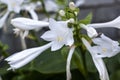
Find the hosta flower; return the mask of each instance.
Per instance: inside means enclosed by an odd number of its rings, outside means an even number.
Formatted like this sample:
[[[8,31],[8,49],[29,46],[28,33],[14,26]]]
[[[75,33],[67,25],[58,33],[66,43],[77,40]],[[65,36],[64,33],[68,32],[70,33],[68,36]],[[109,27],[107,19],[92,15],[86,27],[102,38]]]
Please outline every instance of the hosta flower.
[[[29,31],[30,30],[31,30],[44,27],[49,25],[49,23],[44,21],[39,21],[26,18],[25,18],[19,17],[21,18],[16,18],[11,20],[11,24],[16,28],[14,30],[16,34],[22,34],[20,33],[24,31],[23,38],[24,38],[28,35]]]
[[[120,16],[115,19],[109,22],[102,23],[98,23],[88,24],[89,27],[99,28],[106,27],[112,27],[120,29]]]
[[[55,12],[59,10],[59,8],[57,4],[52,0],[45,0],[44,2],[46,11],[49,12]]]
[[[89,27],[83,24],[80,24],[81,27],[86,30],[89,37],[92,38],[97,36],[98,34],[94,28],[93,27]]]
[[[97,53],[99,57],[110,57],[115,56],[118,52],[119,54],[120,50],[119,43],[116,41],[112,40],[104,35],[103,33],[100,37],[101,38],[94,38],[92,41],[97,45],[93,47],[95,52]]]
[[[21,8],[21,6],[20,8],[21,4],[25,1],[23,0],[1,0],[1,3],[3,3],[7,5],[8,11],[14,11],[15,13],[19,13],[19,12]]]
[[[44,51],[50,47],[51,45],[51,43],[48,44],[47,44],[41,47],[32,48],[24,50],[20,52],[18,52],[12,55],[5,59],[7,61],[8,61],[9,66],[10,64],[10,68],[7,69],[9,70],[14,69],[12,70],[17,69],[25,65],[34,59]]]
[[[51,47],[51,51],[54,51],[59,49],[65,45],[71,46],[74,42],[72,31],[71,29],[67,27],[68,21],[58,21],[58,22],[52,19],[50,19],[49,22],[49,26],[50,30],[44,33],[41,37],[42,38],[47,41],[49,41],[51,42],[41,47],[33,48],[24,50],[20,52],[16,53],[9,57],[4,60],[8,61],[8,65],[9,63],[11,67],[7,70],[13,69],[17,69],[25,65],[35,58],[39,55],[44,51],[50,47]],[[74,48],[72,48],[70,52],[71,55]],[[35,24],[34,22],[33,25]],[[27,23],[26,21],[25,23]]]
[[[68,21],[58,21],[58,22],[52,19],[50,19],[49,24],[49,26],[50,30],[44,33],[41,37],[42,38],[47,41],[52,41],[52,46],[51,47],[52,49],[50,50],[54,51],[60,49],[62,47],[63,47],[64,44],[67,45],[71,46],[72,45],[74,41],[73,36],[72,29],[71,29],[67,27]]]
[[[3,16],[0,20],[0,24],[1,22],[0,27],[1,29],[4,24],[7,18],[10,13],[10,12],[19,13],[20,13],[20,10],[24,10],[29,12],[31,16],[34,20],[38,20],[38,17],[36,12],[35,11],[36,8],[40,5],[42,4],[40,2],[32,3],[30,1],[20,0],[0,0],[0,2],[6,4],[7,6],[7,11],[5,15],[3,15]]]
[[[37,3],[28,3],[27,5],[27,3],[23,5],[22,4],[22,9],[28,11],[31,15],[32,19],[37,20],[38,20],[38,16],[36,12],[35,11],[36,8],[42,4],[39,2],[35,2]]]
[[[107,70],[105,65],[101,57],[97,57],[97,54],[94,48],[95,47],[92,47],[86,39],[82,38],[82,41],[87,49],[90,53],[92,57],[94,63],[99,73],[100,79],[103,80],[109,80],[109,78]],[[104,44],[103,42],[102,44]],[[99,50],[98,49],[98,51],[99,51]]]
[[[6,4],[7,6],[7,12],[6,12],[4,16],[3,14],[3,16],[0,20],[1,25],[0,26],[1,29],[4,24],[10,12],[12,12],[12,11],[16,13],[19,13],[21,8],[20,7],[24,0],[0,0],[0,2]]]
[[[71,80],[71,75],[70,68],[70,64],[74,50],[75,50],[75,46],[72,46],[70,49],[67,59],[66,68],[66,73],[67,79],[65,80]]]

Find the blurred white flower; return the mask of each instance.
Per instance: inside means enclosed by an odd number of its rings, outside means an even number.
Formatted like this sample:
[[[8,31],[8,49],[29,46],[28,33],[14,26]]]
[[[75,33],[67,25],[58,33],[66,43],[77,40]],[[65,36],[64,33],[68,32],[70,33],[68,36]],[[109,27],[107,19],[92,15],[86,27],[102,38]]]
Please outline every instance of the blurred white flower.
[[[32,19],[37,20],[38,20],[38,16],[36,12],[35,13],[35,9],[39,6],[41,6],[41,2],[35,2],[37,3],[33,2],[35,3],[27,3],[22,5],[22,10],[24,10],[28,11],[31,15]]]
[[[20,7],[24,0],[0,0],[0,2],[7,5],[7,11],[0,20],[0,24],[1,22],[0,27],[1,28],[2,28],[7,18],[10,13],[10,12],[14,11],[12,12],[19,13],[21,8]]]
[[[14,70],[22,67],[34,59],[38,56],[44,51],[50,47],[51,45],[51,43],[49,43],[45,45],[40,47],[32,48],[24,50],[20,52],[18,52],[12,55],[5,59],[5,61],[8,61],[8,63],[10,66],[11,67],[7,69],[10,70],[12,70],[10,69]]]
[[[92,27],[89,27],[83,24],[80,24],[81,27],[86,30],[88,35],[90,38],[94,38],[94,37],[98,36],[98,34],[96,30]]]
[[[120,16],[117,17],[117,18],[109,22],[101,23],[97,23],[89,24],[86,26],[90,27],[99,28],[107,27],[111,27],[120,29]]]
[[[66,68],[66,73],[67,79],[65,80],[71,80],[71,75],[70,68],[70,64],[72,57],[73,54],[75,49],[75,46],[71,46],[70,49],[67,59]]]
[[[8,11],[11,11],[9,12],[14,11],[15,13],[19,13],[21,9],[21,6],[24,1],[25,0],[1,0],[1,3],[3,3],[7,5]]]
[[[100,37],[101,38],[95,38],[91,40],[97,45],[93,46],[93,50],[98,54],[97,57],[110,57],[114,56],[120,52],[120,50],[119,43],[116,41],[112,40],[104,35],[103,33]]]
[[[85,38],[82,38],[82,42],[83,42],[87,49],[90,53],[92,57],[94,63],[99,73],[100,79],[103,80],[109,80],[109,78],[107,70],[105,65],[101,57],[97,57],[97,54],[95,50]],[[102,44],[103,44],[103,43],[102,42]],[[98,51],[99,51],[99,50],[98,49]]]
[[[30,29],[31,30],[36,30],[34,29],[45,27],[49,25],[49,23],[44,21],[40,21],[34,20],[27,18],[20,17],[18,18],[13,19],[12,18],[11,23],[15,28],[14,30],[16,34],[20,34],[22,31],[23,35],[23,39],[24,38],[28,35]],[[24,30],[24,34],[23,32]]]
[[[60,49],[62,47],[63,47],[64,44],[67,45],[71,46],[74,42],[73,36],[72,29],[71,29],[67,27],[68,21],[58,21],[58,22],[52,19],[50,19],[49,22],[49,26],[50,30],[44,33],[41,37],[42,38],[47,41],[52,41],[52,43],[51,50],[54,51]]]
[[[45,7],[47,12],[55,12],[59,10],[59,6],[52,0],[46,0],[44,1]]]

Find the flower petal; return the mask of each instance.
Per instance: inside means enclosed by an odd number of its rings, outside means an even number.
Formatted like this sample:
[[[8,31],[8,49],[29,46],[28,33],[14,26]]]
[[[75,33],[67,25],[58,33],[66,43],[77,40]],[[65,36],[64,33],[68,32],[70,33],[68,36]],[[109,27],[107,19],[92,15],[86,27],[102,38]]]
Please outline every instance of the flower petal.
[[[10,12],[8,11],[7,11],[4,16],[0,19],[0,28],[2,28]]]
[[[98,23],[88,24],[87,26],[96,28],[109,27],[114,27],[120,29],[120,25],[119,27],[120,23],[120,16],[117,17],[117,18],[111,21],[103,23]]]
[[[16,53],[9,57],[4,60],[8,61],[8,64],[10,64],[11,68],[8,69],[17,69],[25,65],[35,58],[44,51],[50,47],[52,43],[48,43],[48,44],[41,47],[33,48],[24,50],[20,52]]]
[[[41,37],[43,39],[47,41],[51,41],[55,40],[55,37],[57,36],[53,35],[57,33],[50,31],[48,31],[44,33]]]
[[[67,80],[71,80],[71,75],[70,68],[70,64],[74,50],[75,50],[75,46],[72,46],[69,52],[67,59],[66,70]]]
[[[20,29],[25,30],[31,30],[39,28],[44,27],[49,25],[49,23],[44,21],[39,21],[26,18],[20,17],[21,18],[16,18],[11,20],[11,24]]]

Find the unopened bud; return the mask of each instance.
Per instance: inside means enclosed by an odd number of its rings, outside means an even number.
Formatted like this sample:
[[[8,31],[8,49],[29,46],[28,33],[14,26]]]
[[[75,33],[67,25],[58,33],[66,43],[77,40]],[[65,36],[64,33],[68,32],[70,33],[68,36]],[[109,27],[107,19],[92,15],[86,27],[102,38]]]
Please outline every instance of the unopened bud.
[[[69,4],[69,8],[72,10],[76,10],[74,9],[76,8],[74,2],[70,2]]]
[[[60,16],[65,16],[65,11],[64,10],[60,10],[59,12]]]
[[[78,14],[79,13],[75,11],[74,13],[77,17]]]
[[[76,21],[72,18],[71,18],[67,21],[70,23],[74,23]]]

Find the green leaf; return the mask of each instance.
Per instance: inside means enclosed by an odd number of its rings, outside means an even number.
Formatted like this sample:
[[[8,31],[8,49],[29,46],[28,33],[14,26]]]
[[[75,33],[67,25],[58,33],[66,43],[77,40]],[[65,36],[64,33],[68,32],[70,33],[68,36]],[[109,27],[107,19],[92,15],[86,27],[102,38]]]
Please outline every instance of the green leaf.
[[[92,19],[92,13],[89,13],[87,17],[84,19],[79,21],[80,25],[81,23],[84,24],[90,24]]]
[[[120,70],[117,71],[110,76],[110,80],[120,80]]]
[[[7,70],[9,65],[6,63],[8,62],[0,61],[0,75],[2,75],[8,72]]]
[[[89,72],[97,72],[96,68],[93,61],[91,56],[89,52],[87,52],[86,55],[86,60],[87,68]]]

